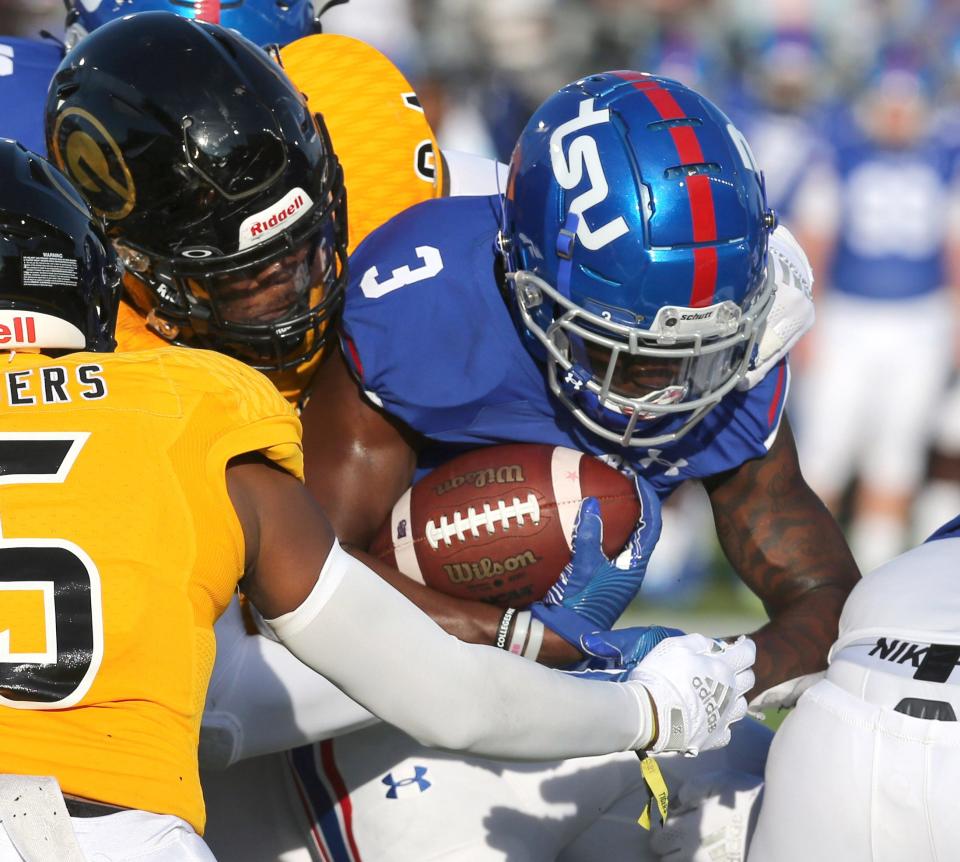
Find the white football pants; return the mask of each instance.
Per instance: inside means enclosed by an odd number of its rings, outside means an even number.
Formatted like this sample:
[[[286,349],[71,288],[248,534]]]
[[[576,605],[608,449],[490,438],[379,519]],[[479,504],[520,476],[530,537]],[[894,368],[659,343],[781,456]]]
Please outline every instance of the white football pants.
[[[586,758],[548,764],[486,761],[430,750],[389,725],[380,725],[289,753],[246,760],[224,771],[203,774],[208,813],[206,839],[219,859],[241,862],[422,862],[441,859],[456,862],[638,862],[648,859],[646,832],[635,823],[648,799],[635,753]],[[767,728],[749,719],[735,725],[732,745],[694,758],[671,755],[657,758],[669,785],[674,790],[692,770],[733,768],[761,775],[772,733]]]
[[[872,703],[830,681],[833,664],[826,678],[804,693],[775,736],[767,765],[763,803],[747,862],[944,862],[960,858],[960,818],[957,811],[957,778],[960,774],[960,723],[909,717],[892,709],[901,698],[911,696],[911,678],[894,680],[900,691],[891,692],[891,703]]]

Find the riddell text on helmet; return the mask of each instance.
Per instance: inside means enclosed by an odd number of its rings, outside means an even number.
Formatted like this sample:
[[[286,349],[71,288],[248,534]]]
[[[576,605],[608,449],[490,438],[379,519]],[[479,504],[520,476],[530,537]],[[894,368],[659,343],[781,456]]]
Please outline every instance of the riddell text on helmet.
[[[311,209],[313,201],[302,188],[297,187],[293,189],[277,202],[266,209],[246,218],[240,226],[238,249],[243,250],[263,242],[290,226]]]

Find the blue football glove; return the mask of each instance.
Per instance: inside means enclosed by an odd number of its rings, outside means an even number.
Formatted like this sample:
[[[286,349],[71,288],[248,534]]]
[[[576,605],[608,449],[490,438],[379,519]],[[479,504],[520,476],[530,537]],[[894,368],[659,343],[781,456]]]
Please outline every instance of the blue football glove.
[[[635,667],[655,646],[668,637],[681,636],[685,633],[678,629],[659,626],[641,626],[583,635],[578,647],[587,659],[568,672],[581,677],[613,681],[624,681]]]
[[[582,637],[579,648],[590,661],[590,666],[603,666],[604,661],[629,671],[634,667],[655,647],[663,640],[669,637],[681,636],[686,633],[679,629],[657,625],[625,628],[612,631],[591,633]]]
[[[600,631],[609,631],[641,587],[650,555],[659,537],[662,524],[660,501],[653,487],[639,476],[634,476],[634,483],[641,506],[638,523],[626,546],[615,562],[607,558],[602,549],[603,528],[599,503],[595,498],[587,498],[582,502],[574,529],[572,558],[542,601],[529,606],[533,615],[571,644],[579,648],[581,637]]]

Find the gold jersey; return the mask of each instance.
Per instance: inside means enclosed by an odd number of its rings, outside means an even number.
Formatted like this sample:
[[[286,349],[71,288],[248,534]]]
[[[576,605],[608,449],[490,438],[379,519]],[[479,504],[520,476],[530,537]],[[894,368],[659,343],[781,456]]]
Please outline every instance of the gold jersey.
[[[369,45],[354,38],[333,34],[318,34],[299,39],[280,50],[285,73],[305,95],[311,109],[322,114],[343,169],[347,198],[349,249],[351,253],[368,234],[406,208],[440,195],[443,185],[443,166],[438,145],[412,86],[387,57]]]
[[[258,451],[302,480],[300,425],[292,409],[265,377],[218,353],[170,347],[127,354],[74,353],[57,359],[29,353],[0,354],[0,625],[0,763],[4,772],[55,775],[65,792],[123,806],[179,816],[202,832],[205,818],[197,764],[199,726],[215,652],[213,624],[231,598],[243,569],[245,542],[227,491],[224,468],[233,456]]]
[[[439,195],[444,185],[443,166],[437,142],[411,85],[387,57],[366,43],[346,36],[319,33],[296,41],[280,50],[285,73],[306,96],[310,107],[323,116],[335,150],[343,168],[347,199],[349,247],[351,253],[369,233],[406,208]],[[123,302],[117,327],[118,350],[131,352],[167,343],[148,328],[145,319],[131,304]],[[298,401],[323,357],[323,352],[295,369],[270,375],[278,389],[291,401]]]

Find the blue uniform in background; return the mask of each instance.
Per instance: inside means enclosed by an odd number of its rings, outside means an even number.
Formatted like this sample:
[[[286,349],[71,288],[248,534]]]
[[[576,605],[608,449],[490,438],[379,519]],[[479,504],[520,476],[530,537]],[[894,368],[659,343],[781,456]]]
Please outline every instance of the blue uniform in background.
[[[886,149],[873,142],[851,121],[841,128],[833,159],[841,193],[837,243],[829,276],[830,288],[844,293],[876,299],[899,299],[933,293],[945,285],[945,214],[957,170],[957,147],[934,134],[906,149]]]
[[[44,111],[49,84],[64,55],[63,47],[55,41],[0,37],[0,136],[17,140],[29,149],[42,155],[46,154],[44,127]]]
[[[784,359],[751,391],[729,393],[696,427],[678,441],[655,448],[622,448],[587,431],[549,392],[544,371],[527,350],[494,277],[494,243],[500,223],[499,196],[436,199],[412,207],[370,235],[351,256],[351,275],[344,310],[345,353],[371,399],[439,447],[421,458],[421,466],[432,466],[458,450],[508,442],[544,443],[577,449],[641,471],[664,499],[683,481],[719,474],[766,453],[779,426],[789,375]]]

